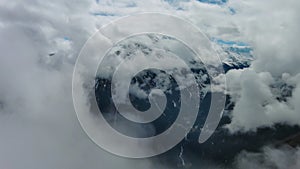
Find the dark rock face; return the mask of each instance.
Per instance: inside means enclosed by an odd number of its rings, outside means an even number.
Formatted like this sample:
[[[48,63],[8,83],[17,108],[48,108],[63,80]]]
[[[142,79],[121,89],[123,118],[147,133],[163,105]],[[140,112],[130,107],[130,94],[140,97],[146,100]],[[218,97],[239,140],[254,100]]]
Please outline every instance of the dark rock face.
[[[159,159],[164,159],[168,161],[177,160],[183,145],[184,149],[183,159],[188,154],[193,154],[199,158],[211,160],[225,164],[231,165],[236,155],[244,150],[254,152],[258,152],[263,146],[276,144],[279,145],[287,144],[295,147],[300,145],[300,133],[299,135],[300,128],[296,126],[290,126],[279,124],[276,125],[272,128],[259,128],[256,132],[231,134],[224,126],[230,123],[231,120],[229,116],[225,114],[222,118],[218,128],[209,140],[202,144],[198,144],[198,138],[206,118],[210,103],[210,98],[211,94],[207,93],[201,102],[198,118],[197,118],[193,128],[186,138],[172,150],[160,156]],[[170,108],[164,112],[169,116],[166,118],[160,118],[149,125],[155,126],[155,133],[144,133],[141,137],[147,137],[150,135],[156,135],[162,132],[169,127],[176,118],[176,114],[178,107],[172,107],[172,100],[178,101],[180,96],[179,91],[172,91],[173,95],[168,95]],[[116,113],[115,109],[111,107],[113,104],[109,97],[104,102],[105,95],[109,95],[110,89],[100,88],[104,86],[108,87],[110,82],[104,79],[97,79],[96,93],[98,104],[106,113]],[[142,100],[131,95],[131,100],[133,105],[145,105],[147,108],[147,100]],[[228,112],[234,108],[234,104],[230,100],[230,96],[227,96],[226,109]],[[146,128],[150,126],[144,126],[136,125],[136,127]],[[195,163],[192,159],[189,163]],[[150,88],[145,89],[148,93]],[[122,132],[122,128],[118,130]],[[128,135],[128,131],[123,131],[127,133]],[[147,84],[151,84],[151,80],[150,82]],[[138,79],[142,77],[137,77]],[[294,136],[297,132],[298,134]]]
[[[283,145],[288,145],[295,148],[296,147],[300,146],[300,132],[296,134],[295,134],[284,139],[279,141],[274,145],[277,147],[279,147]]]

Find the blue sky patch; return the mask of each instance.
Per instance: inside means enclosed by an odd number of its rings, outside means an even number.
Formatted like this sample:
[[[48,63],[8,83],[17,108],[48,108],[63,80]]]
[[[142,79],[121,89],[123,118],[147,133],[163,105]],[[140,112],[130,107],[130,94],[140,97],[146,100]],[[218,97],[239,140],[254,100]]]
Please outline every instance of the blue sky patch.
[[[221,5],[227,3],[228,0],[196,0],[203,3],[207,3],[212,4]]]
[[[244,42],[240,42],[232,41],[225,40],[214,38],[212,38],[212,42],[213,41],[221,45],[229,45],[233,46],[231,45],[244,46],[248,46],[250,45]]]

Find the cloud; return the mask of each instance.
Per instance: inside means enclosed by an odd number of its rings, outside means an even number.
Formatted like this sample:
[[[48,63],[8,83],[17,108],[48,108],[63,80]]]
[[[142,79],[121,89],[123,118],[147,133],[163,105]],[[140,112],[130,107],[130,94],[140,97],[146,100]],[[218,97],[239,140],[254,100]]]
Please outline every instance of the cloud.
[[[146,160],[135,161],[114,156],[97,147],[86,135],[81,128],[78,121],[73,107],[71,89],[73,68],[75,60],[83,44],[96,29],[95,17],[89,14],[89,8],[93,3],[86,1],[34,1],[0,1],[0,47],[1,51],[0,64],[0,141],[0,168],[77,168],[155,168],[156,164]]]
[[[263,152],[255,153],[247,152],[243,152],[238,155],[236,159],[236,168],[239,169],[250,169],[254,168],[265,169],[274,169],[272,168],[281,169],[285,169],[287,168],[292,169],[296,169],[300,168],[299,157],[300,159],[300,150],[299,148],[295,149],[290,147],[284,147],[278,148],[266,147],[261,151]]]
[[[300,72],[299,65],[300,64],[299,49],[296,37],[300,30],[299,13],[299,3],[295,1],[290,1],[286,3],[279,1],[274,1],[270,3],[258,1],[244,1],[240,2],[232,0],[229,4],[237,10],[236,19],[236,24],[238,29],[245,41],[249,42],[253,47],[253,51],[256,58],[252,63],[251,67],[246,70],[233,70],[228,72],[227,77],[229,90],[233,97],[236,103],[232,115],[232,123],[228,126],[231,131],[244,131],[255,130],[260,127],[271,126],[277,123],[281,123],[293,125],[300,125],[299,102],[299,86],[300,82],[298,77]],[[285,90],[290,90],[290,94],[284,94]]]

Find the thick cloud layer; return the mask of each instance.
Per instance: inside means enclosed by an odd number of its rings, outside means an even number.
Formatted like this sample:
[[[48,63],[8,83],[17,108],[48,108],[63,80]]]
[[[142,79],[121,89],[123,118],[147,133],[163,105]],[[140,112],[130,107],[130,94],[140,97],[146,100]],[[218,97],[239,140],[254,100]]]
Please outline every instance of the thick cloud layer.
[[[92,3],[80,1],[69,1],[65,2],[59,1],[19,1],[15,2],[9,1],[0,1],[0,47],[1,51],[0,64],[0,97],[0,168],[74,168],[112,168],[153,168],[154,163],[150,164],[147,160],[133,161],[116,157],[102,150],[92,143],[81,128],[75,114],[72,101],[71,89],[73,68],[73,64],[82,46],[89,36],[96,30],[95,17],[89,14],[89,8]]]
[[[262,126],[271,126],[275,123],[300,124],[300,63],[298,36],[300,28],[299,8],[300,4],[297,0],[282,1],[274,0],[272,2],[256,0],[231,0],[222,6],[203,3],[196,1],[173,1],[169,2],[157,0],[150,1],[126,0],[81,1],[77,0],[65,1],[56,0],[48,1],[37,0],[21,1],[1,0],[0,5],[0,112],[0,168],[87,168],[143,168],[157,168],[156,163],[148,160],[137,161],[119,158],[111,155],[96,147],[81,129],[73,109],[71,91],[71,81],[74,63],[81,48],[90,35],[95,32],[97,28],[121,16],[133,13],[151,11],[176,14],[191,21],[198,26],[210,37],[216,37],[229,40],[244,41],[253,46],[254,53],[257,58],[249,69],[231,71],[228,74],[229,91],[237,105],[232,113],[232,123],[228,126],[231,131],[250,131]],[[252,154],[246,154],[240,165],[248,165],[260,166],[255,160],[251,160]],[[293,93],[282,96],[282,86],[290,86]],[[267,157],[278,151],[266,150]],[[291,154],[284,150],[278,154]],[[286,98],[280,101],[277,97]],[[271,156],[270,160],[278,158]],[[297,151],[294,155],[299,158]]]

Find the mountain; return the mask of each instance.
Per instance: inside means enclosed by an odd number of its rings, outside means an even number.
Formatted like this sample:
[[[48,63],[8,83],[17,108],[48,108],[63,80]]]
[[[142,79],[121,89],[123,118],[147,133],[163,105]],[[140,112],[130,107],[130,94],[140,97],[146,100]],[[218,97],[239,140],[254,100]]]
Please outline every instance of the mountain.
[[[234,102],[231,101],[228,94],[225,109],[229,113],[225,113],[217,129],[209,140],[202,144],[198,144],[198,137],[201,132],[204,123],[206,119],[211,99],[211,94],[209,90],[210,82],[205,66],[196,56],[189,52],[188,48],[175,39],[167,36],[148,34],[127,39],[114,46],[106,55],[102,64],[100,64],[96,79],[95,90],[98,106],[108,121],[117,131],[130,136],[143,138],[157,135],[163,132],[170,127],[177,117],[180,107],[180,93],[177,82],[165,71],[150,69],[145,70],[137,73],[130,82],[129,97],[132,104],[135,108],[141,111],[147,110],[151,106],[147,96],[152,89],[162,89],[167,99],[167,105],[163,115],[156,120],[149,124],[137,124],[125,119],[117,110],[112,99],[111,87],[118,84],[112,84],[112,77],[118,66],[122,61],[132,59],[139,54],[150,57],[166,53],[172,53],[178,55],[190,68],[201,90],[200,105],[199,114],[191,131],[183,141],[167,153],[158,156],[158,160],[173,161],[180,160],[180,165],[175,165],[174,168],[183,168],[191,166],[190,164],[197,163],[197,159],[189,158],[185,158],[185,154],[194,154],[198,158],[211,160],[224,164],[231,165],[236,155],[242,151],[260,151],[261,147],[272,144],[299,132],[300,128],[296,126],[290,126],[278,124],[271,128],[266,127],[260,128],[256,132],[231,134],[223,127],[230,122],[230,112],[234,107]],[[232,69],[241,69],[249,67],[254,59],[251,46],[241,42],[228,41],[219,39],[212,39],[212,43],[217,46],[216,50],[221,55],[223,68],[226,72]],[[288,86],[279,80],[272,87],[272,92],[276,95],[278,100],[284,101],[291,96],[292,86]],[[144,129],[148,132],[138,132],[132,131],[114,124],[119,122],[126,123],[132,128]],[[133,65],[128,65],[128,71],[123,71],[124,75],[130,71]],[[167,67],[174,63],[161,63]],[[179,67],[175,67],[177,71],[186,71]],[[170,165],[179,164],[170,162]],[[216,71],[220,68],[215,67]],[[143,97],[142,93],[147,95]]]

